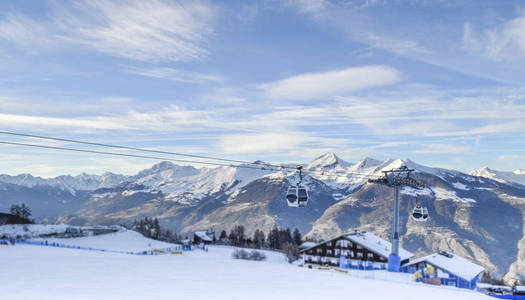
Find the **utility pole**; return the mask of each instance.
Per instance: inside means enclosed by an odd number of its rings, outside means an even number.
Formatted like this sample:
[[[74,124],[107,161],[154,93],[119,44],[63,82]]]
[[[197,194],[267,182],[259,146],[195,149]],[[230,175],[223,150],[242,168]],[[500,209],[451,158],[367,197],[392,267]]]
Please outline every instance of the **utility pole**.
[[[409,169],[405,166],[401,166],[401,167],[383,172],[383,176],[378,179],[369,179],[368,182],[381,184],[394,188],[394,206],[392,226],[392,231],[391,242],[392,246],[388,261],[388,271],[393,272],[399,272],[400,268],[401,259],[399,255],[399,188],[403,186],[408,186],[419,189],[425,187],[425,185],[410,177],[410,173],[415,170]]]

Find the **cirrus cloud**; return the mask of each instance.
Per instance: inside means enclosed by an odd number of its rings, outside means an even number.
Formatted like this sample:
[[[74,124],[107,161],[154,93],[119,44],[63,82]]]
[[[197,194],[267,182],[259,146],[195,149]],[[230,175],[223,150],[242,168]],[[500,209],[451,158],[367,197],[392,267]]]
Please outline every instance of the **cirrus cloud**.
[[[0,18],[0,39],[24,48],[30,53],[70,46],[76,47],[81,46],[105,54],[123,58],[150,62],[173,61],[188,61],[200,59],[208,55],[202,43],[213,33],[212,25],[214,17],[213,8],[200,2],[182,3],[156,0],[150,1],[111,2],[94,0],[71,3],[61,2],[53,3],[46,18],[37,20],[21,14],[9,13]]]
[[[263,90],[267,96],[271,98],[294,99],[313,99],[321,97],[334,96],[363,89],[368,88],[392,84],[401,81],[401,73],[395,69],[384,65],[371,65],[373,66],[353,67],[340,70],[335,70],[323,72],[301,74],[273,82],[263,84],[259,85],[259,89]]]

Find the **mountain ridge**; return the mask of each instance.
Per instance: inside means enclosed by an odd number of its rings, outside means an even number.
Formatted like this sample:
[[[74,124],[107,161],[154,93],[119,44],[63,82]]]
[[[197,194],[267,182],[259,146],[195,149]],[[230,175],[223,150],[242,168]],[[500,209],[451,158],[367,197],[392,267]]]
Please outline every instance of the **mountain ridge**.
[[[89,190],[75,190],[73,186],[51,185],[29,185],[29,176],[17,177],[21,185],[0,180],[0,210],[7,209],[11,204],[24,202],[32,208],[36,219],[51,223],[70,223],[76,225],[107,224],[126,224],[143,217],[158,217],[162,224],[183,234],[212,227],[217,230],[228,230],[236,224],[243,224],[250,236],[256,228],[268,232],[273,226],[298,228],[309,236],[324,239],[354,229],[371,231],[387,239],[391,228],[392,188],[369,183],[367,178],[381,176],[383,171],[404,165],[414,169],[413,176],[428,186],[420,191],[405,187],[401,191],[401,219],[402,245],[410,251],[422,254],[442,250],[451,251],[480,263],[493,273],[509,278],[521,278],[525,271],[525,186],[447,169],[424,166],[407,159],[388,159],[381,161],[365,157],[355,163],[348,163],[333,154],[328,153],[313,160],[312,168],[304,171],[303,185],[309,190],[309,204],[303,209],[289,208],[284,200],[288,186],[297,182],[295,170],[284,169],[277,171],[262,167],[258,169],[229,167],[197,168],[162,162],[105,187],[100,179],[93,181],[102,186]],[[411,220],[410,213],[417,199],[429,209],[430,218],[427,223],[421,224]],[[92,178],[87,176],[77,177],[80,181]]]

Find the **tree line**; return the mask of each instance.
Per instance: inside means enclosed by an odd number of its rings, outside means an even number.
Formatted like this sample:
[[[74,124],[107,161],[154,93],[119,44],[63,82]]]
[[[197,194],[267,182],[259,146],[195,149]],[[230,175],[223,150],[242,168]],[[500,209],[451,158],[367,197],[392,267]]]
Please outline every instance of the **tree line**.
[[[162,229],[157,218],[150,218],[146,217],[142,219],[135,220],[131,226],[128,226],[128,228],[140,233],[146,237],[162,241],[173,243],[180,243],[182,239],[181,236],[175,233],[168,229]]]
[[[14,220],[10,220],[10,223],[15,224],[32,224],[35,222],[30,218],[32,214],[30,208],[24,204],[19,205],[15,204],[12,204],[10,208],[10,214],[14,216]]]
[[[247,236],[244,225],[236,225],[230,230],[229,234],[224,230],[221,231],[218,241],[220,243],[238,247],[261,249],[279,250],[284,252],[290,262],[294,261],[299,258],[299,252],[298,247],[303,241],[302,235],[297,227],[292,232],[290,228],[283,228],[273,227],[266,235],[262,230],[258,229],[254,231],[253,236]]]

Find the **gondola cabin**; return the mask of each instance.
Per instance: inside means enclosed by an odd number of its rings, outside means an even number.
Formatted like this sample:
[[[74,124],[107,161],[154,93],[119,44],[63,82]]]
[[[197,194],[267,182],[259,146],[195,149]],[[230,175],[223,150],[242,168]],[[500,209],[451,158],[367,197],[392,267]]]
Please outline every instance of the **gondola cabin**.
[[[371,233],[355,231],[355,233],[342,235],[300,251],[302,253],[305,266],[310,267],[317,265],[325,265],[344,268],[365,269],[386,269],[389,255],[391,251],[391,243]],[[406,263],[413,254],[401,248],[400,253],[402,263]]]

